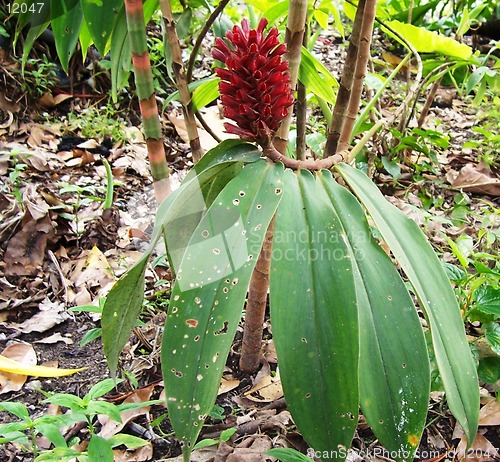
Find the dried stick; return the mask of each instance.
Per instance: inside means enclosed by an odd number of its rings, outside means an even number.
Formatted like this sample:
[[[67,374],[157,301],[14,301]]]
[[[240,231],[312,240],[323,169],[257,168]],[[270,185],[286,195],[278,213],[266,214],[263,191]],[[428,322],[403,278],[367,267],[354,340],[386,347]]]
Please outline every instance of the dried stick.
[[[376,9],[376,0],[367,0],[363,12],[363,17],[360,35],[358,59],[356,61],[355,73],[349,102],[344,123],[338,143],[337,150],[341,151],[347,149],[350,144],[352,132],[360,106],[367,66],[370,58],[370,52]]]
[[[363,22],[363,17],[366,0],[360,0],[357,8],[350,41],[348,47],[337,97],[332,116],[332,122],[328,130],[324,156],[325,157],[331,156],[337,152],[338,141],[345,122],[345,118],[350,100],[358,53],[360,39]]]
[[[170,0],[160,0],[160,6],[162,13],[165,26],[167,39],[172,57],[172,66],[181,101],[186,128],[194,162],[198,162],[204,153],[201,146],[196,123],[192,106],[191,94],[188,85],[188,81],[184,65],[182,59],[182,54],[180,45],[176,30],[176,26],[171,9]]]

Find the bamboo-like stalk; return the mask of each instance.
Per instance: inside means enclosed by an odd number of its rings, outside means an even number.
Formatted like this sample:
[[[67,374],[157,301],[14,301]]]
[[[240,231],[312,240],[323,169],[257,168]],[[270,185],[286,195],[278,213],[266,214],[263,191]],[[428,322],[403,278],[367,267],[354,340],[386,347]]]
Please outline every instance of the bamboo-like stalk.
[[[288,60],[291,88],[295,89],[298,78],[298,73],[300,64],[303,39],[306,25],[308,4],[308,0],[290,0],[285,38],[285,42],[287,46],[287,52],[284,57]],[[286,118],[282,122],[274,138],[274,145],[283,155],[286,151],[287,141],[294,109],[290,107]]]
[[[158,203],[162,201],[170,192],[169,170],[164,147],[161,127],[155,95],[150,61],[147,49],[146,32],[142,0],[124,0],[134,71],[137,94],[139,98],[139,102],[151,171],[154,183],[155,193]]]
[[[179,94],[179,98],[182,105],[183,114],[190,146],[192,153],[194,163],[199,161],[203,155],[203,150],[201,146],[192,104],[191,94],[189,89],[187,76],[184,64],[182,60],[182,52],[177,34],[175,21],[171,10],[170,0],[160,0],[160,6],[165,26],[167,41],[169,46],[172,59],[172,66]]]
[[[366,1],[360,0],[357,8],[352,30],[350,42],[348,47],[342,75],[335,105],[333,110],[332,123],[328,129],[324,157],[328,157],[336,153],[339,139],[345,122],[345,118],[350,100],[357,59],[359,52],[359,44],[360,40]]]
[[[358,59],[356,61],[356,65],[353,83],[351,91],[351,95],[348,106],[344,123],[339,140],[337,150],[341,151],[349,148],[352,132],[359,110],[367,67],[370,57],[370,52],[376,9],[376,0],[366,0],[365,6],[363,12],[363,17],[360,35]]]

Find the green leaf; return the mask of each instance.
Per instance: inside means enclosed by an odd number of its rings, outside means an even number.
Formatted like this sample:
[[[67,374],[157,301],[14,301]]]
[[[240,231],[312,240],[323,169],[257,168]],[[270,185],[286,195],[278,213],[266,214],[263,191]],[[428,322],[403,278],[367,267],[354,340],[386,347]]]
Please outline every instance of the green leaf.
[[[131,52],[126,19],[125,7],[123,3],[116,17],[111,40],[110,52],[111,70],[112,94],[112,98],[115,103],[118,99],[118,91],[121,89],[128,79],[131,69]]]
[[[64,71],[67,73],[69,60],[74,53],[78,40],[83,19],[83,14],[81,5],[78,0],[51,0],[51,8],[55,18],[51,20],[51,25],[54,35],[57,53]]]
[[[481,380],[486,383],[491,384],[495,384],[500,378],[500,357],[490,356],[492,357],[486,357],[481,359],[479,363],[478,369],[478,373]]]
[[[279,360],[280,374],[286,400],[297,425],[306,440],[315,450],[326,451],[335,448],[345,448],[338,453],[338,460],[345,458],[357,424],[358,408],[358,324],[355,287],[349,250],[344,241],[344,231],[329,197],[322,185],[309,171],[294,172],[286,169],[284,177],[284,196],[276,214],[270,280],[270,305],[274,339]]]
[[[207,153],[194,169],[194,173],[188,174],[181,187],[172,193],[159,205],[150,244],[146,252],[136,263],[113,287],[109,293],[105,302],[101,321],[103,345],[109,368],[114,373],[117,369],[119,354],[127,341],[142,307],[144,296],[144,276],[149,257],[160,238],[164,235],[166,239],[170,264],[175,271],[182,258],[186,245],[198,223],[213,199],[227,183],[231,179],[241,170],[244,161],[256,160],[256,149],[253,145],[238,143],[228,143]]]
[[[197,87],[193,93],[192,98],[193,110],[196,111],[204,107],[213,101],[218,98],[219,94],[218,85],[220,79],[216,78],[210,78]]]
[[[36,427],[37,431],[38,431],[52,443],[57,447],[67,448],[67,443],[64,437],[61,433],[61,429],[57,426],[53,424],[37,424]]]
[[[122,0],[104,0],[100,6],[93,0],[81,0],[83,14],[89,33],[93,41],[101,56],[105,56],[108,50],[108,43],[115,23],[115,19],[122,6],[123,2]]]
[[[122,433],[114,435],[107,440],[110,446],[114,448],[118,446],[123,445],[127,447],[127,449],[135,449],[146,445],[149,442],[147,441],[135,436]]]
[[[292,448],[274,448],[269,450],[266,454],[275,458],[283,462],[311,462],[312,459]]]
[[[42,401],[44,403],[52,403],[64,407],[66,407],[74,411],[83,409],[85,406],[84,400],[77,396],[69,394],[63,393],[58,393],[49,397]]]
[[[412,301],[398,272],[388,256],[373,239],[367,220],[361,207],[353,195],[335,182],[331,174],[325,171],[320,173],[320,178],[341,221],[351,250],[356,287],[360,337],[360,361],[359,366],[360,402],[363,413],[378,439],[399,460],[413,460],[426,421],[428,402],[422,398],[430,393],[430,369],[426,344],[420,321]]]
[[[96,435],[92,435],[87,449],[88,454],[89,458],[92,462],[114,462],[114,456],[112,448],[108,441],[103,438]]]
[[[375,224],[411,283],[429,323],[436,359],[441,377],[443,381],[450,409],[463,428],[469,441],[473,441],[477,430],[479,406],[479,392],[476,368],[468,344],[458,304],[452,288],[444,270],[434,251],[419,227],[403,213],[388,202],[368,177],[361,172],[345,164],[338,164],[337,169],[372,217]]]
[[[111,378],[107,378],[99,382],[92,386],[88,393],[85,395],[84,400],[88,402],[89,401],[103,396],[115,388],[117,384],[121,383],[122,381],[121,379],[115,380]]]
[[[211,438],[201,439],[198,443],[197,442],[193,448],[193,450],[200,449],[218,444],[220,440]]]
[[[0,410],[6,411],[12,414],[21,419],[26,421],[30,420],[30,416],[26,407],[23,403],[17,402],[12,402],[6,401],[4,402],[0,402]]]
[[[144,279],[150,253],[145,253],[133,267],[113,286],[106,299],[101,319],[103,347],[110,371],[114,375],[117,368],[119,355],[129,338],[130,333],[135,325],[136,320],[141,310],[144,297]]]
[[[473,294],[473,300],[475,301],[474,308],[478,309],[484,313],[491,314],[500,319],[500,289],[493,287],[489,285],[483,285],[475,290]]]
[[[104,401],[91,401],[88,406],[87,411],[87,415],[105,415],[107,416],[116,422],[121,423],[122,421],[121,417],[120,412],[115,404]]]
[[[431,53],[438,53],[446,56],[450,56],[463,59],[468,59],[472,54],[472,48],[449,37],[441,35],[436,32],[428,30],[422,27],[419,27],[397,21],[389,21],[385,23],[399,34],[406,40],[411,43],[418,52]],[[400,42],[398,38],[382,26],[382,30]]]
[[[189,456],[205,418],[213,407],[225,363],[241,313],[251,275],[260,251],[266,230],[280,200],[282,189],[281,178],[283,166],[271,165],[264,160],[248,165],[224,188],[203,217],[189,243],[179,268],[175,285],[173,289],[164,332],[161,353],[161,360],[170,419],[178,440],[183,444],[184,458]]]
[[[488,343],[496,354],[500,356],[500,324],[496,322],[488,323],[485,334],[485,338]]]
[[[338,88],[338,82],[330,72],[304,47],[302,47],[302,54],[298,77],[301,83],[306,86],[306,88],[320,98],[331,104],[335,104],[336,98],[334,88]]]

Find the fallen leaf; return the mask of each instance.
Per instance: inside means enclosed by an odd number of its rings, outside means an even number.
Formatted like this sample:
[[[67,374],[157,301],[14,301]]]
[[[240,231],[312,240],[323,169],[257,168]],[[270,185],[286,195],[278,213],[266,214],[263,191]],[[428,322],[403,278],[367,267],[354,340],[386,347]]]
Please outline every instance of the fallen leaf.
[[[98,435],[105,439],[108,439],[112,436],[120,432],[126,425],[137,417],[148,413],[151,406],[145,406],[140,408],[128,410],[121,413],[122,422],[120,423],[113,420],[108,415],[100,415],[99,420],[102,425],[101,430]],[[122,403],[143,403],[149,400],[154,389],[155,385],[151,385],[137,390],[125,399]]]
[[[238,387],[240,383],[239,379],[235,379],[230,375],[226,376],[222,376],[221,383],[219,387],[218,394],[219,395],[226,393]]]
[[[492,398],[489,402],[480,409],[479,416],[479,426],[493,426],[500,425],[500,403],[496,398]]]
[[[500,196],[500,179],[494,176],[489,168],[483,163],[481,163],[476,166],[469,164],[465,165],[459,172],[458,176],[451,182],[452,187],[480,194],[485,194],[493,196]]]
[[[0,371],[3,371],[27,376],[52,377],[57,377],[71,375],[84,370],[88,368],[87,367],[74,369],[66,369],[51,367],[32,365],[15,361],[0,354]]]
[[[74,343],[73,340],[67,337],[63,337],[60,333],[56,333],[54,334],[49,336],[45,338],[40,340],[37,340],[33,343],[48,344],[54,344],[60,342],[62,342],[66,344],[66,345],[70,345]]]
[[[10,240],[4,255],[4,260],[6,264],[5,274],[12,275],[32,276],[37,274],[40,270],[44,260],[46,247],[49,240],[54,235],[54,230],[50,217],[46,216],[39,220],[29,219],[23,226]]]
[[[457,460],[465,460],[468,462],[489,462],[499,456],[498,451],[489,440],[488,440],[482,435],[478,433],[475,438],[473,443],[470,448],[467,449],[467,438],[463,435],[456,449],[455,454]]]
[[[12,323],[8,324],[8,327],[23,332],[24,334],[32,332],[44,332],[61,323],[67,320],[69,316],[65,309],[64,303],[58,302],[52,302],[45,298],[39,305],[40,312],[38,312],[30,318],[21,323]]]
[[[19,361],[32,365],[36,364],[37,361],[36,354],[32,346],[24,342],[17,342],[9,345],[2,351],[2,355],[6,360]],[[19,391],[23,386],[27,379],[27,375],[17,373],[10,371],[0,371],[0,394],[6,393],[12,391]]]
[[[114,462],[140,462],[153,460],[153,447],[152,443],[148,442],[147,444],[136,449],[132,450],[123,450],[117,449],[113,450],[114,458]]]

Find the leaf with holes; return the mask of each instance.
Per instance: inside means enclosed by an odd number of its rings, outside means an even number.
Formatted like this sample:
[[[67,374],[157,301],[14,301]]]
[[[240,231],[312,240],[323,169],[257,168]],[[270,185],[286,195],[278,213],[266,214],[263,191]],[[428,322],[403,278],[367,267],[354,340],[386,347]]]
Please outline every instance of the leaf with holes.
[[[273,336],[277,351],[281,378],[286,399],[296,423],[307,442],[317,451],[329,451],[333,448],[339,448],[339,460],[350,446],[358,418],[358,325],[355,287],[350,253],[345,241],[345,232],[328,195],[321,183],[305,170],[295,173],[287,169],[283,178],[284,196],[276,214],[270,281],[270,301]]]
[[[360,337],[360,404],[364,415],[379,440],[391,453],[400,455],[399,460],[412,460],[425,424],[430,386],[430,369],[425,339],[417,312],[400,276],[390,259],[372,237],[368,223],[361,206],[349,191],[336,183],[331,174],[325,171],[320,173],[319,177],[325,188],[345,230],[352,255],[356,287]]]
[[[149,258],[159,239],[164,235],[169,253],[171,265],[174,269],[181,259],[186,245],[199,222],[216,195],[243,167],[243,160],[249,160],[250,145],[240,145],[239,149],[235,148],[230,159],[218,164],[212,164],[198,175],[186,179],[179,189],[170,194],[159,206],[150,245],[145,253],[140,259],[113,287],[107,296],[102,315],[102,337],[104,350],[110,369],[114,375],[117,367],[119,354],[128,340],[131,331],[141,310],[144,297],[144,277]],[[224,151],[216,151],[217,155],[224,156]],[[212,158],[213,154],[206,154]]]
[[[479,392],[477,372],[465,334],[464,326],[453,290],[442,266],[434,251],[417,224],[386,200],[378,189],[365,174],[356,169],[345,164],[338,164],[337,169],[369,213],[382,236],[406,274],[413,287],[429,323],[436,360],[445,390],[450,409],[463,428],[470,443],[474,440],[478,426]]]
[[[188,458],[204,420],[213,407],[225,363],[243,307],[250,277],[260,251],[266,230],[274,214],[282,195],[281,176],[284,168],[280,165],[271,165],[264,160],[247,165],[222,191],[202,219],[187,247],[177,274],[177,279],[173,289],[163,339],[161,359],[170,419],[178,440],[183,444],[184,457]]]

